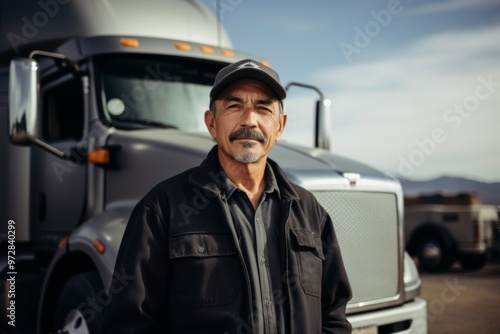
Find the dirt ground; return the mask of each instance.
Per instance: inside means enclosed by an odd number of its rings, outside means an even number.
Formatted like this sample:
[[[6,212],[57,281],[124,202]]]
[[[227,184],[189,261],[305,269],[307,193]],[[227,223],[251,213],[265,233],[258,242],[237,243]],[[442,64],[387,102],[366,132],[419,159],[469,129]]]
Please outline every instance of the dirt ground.
[[[422,283],[422,297],[428,301],[428,334],[448,333],[459,334],[500,334],[500,263],[490,263],[478,271],[462,271],[459,266],[455,266],[450,272],[435,274],[421,272]]]

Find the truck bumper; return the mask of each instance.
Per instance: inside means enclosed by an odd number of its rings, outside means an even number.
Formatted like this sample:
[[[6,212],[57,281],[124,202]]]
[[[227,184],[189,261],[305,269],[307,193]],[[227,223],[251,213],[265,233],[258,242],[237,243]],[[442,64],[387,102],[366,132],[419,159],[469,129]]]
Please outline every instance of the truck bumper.
[[[348,315],[347,317],[352,325],[354,334],[357,329],[359,333],[382,333],[427,334],[427,302],[421,298],[417,298],[412,301],[397,307],[390,308],[379,311],[369,312],[360,314]]]
[[[480,242],[476,243],[459,243],[457,249],[458,247],[458,253],[463,254],[475,254],[479,255],[482,254],[486,254],[491,251],[491,245],[489,245],[485,242]]]

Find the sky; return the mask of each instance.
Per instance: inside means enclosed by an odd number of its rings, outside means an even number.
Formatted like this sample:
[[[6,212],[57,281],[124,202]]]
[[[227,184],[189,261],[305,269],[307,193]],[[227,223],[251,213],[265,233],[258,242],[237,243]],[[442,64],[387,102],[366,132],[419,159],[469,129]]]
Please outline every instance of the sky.
[[[485,182],[500,182],[500,0],[364,0],[360,1],[296,0],[220,0],[221,20],[231,38],[235,49],[253,54],[267,60],[278,73],[284,85],[293,81],[316,86],[331,100],[331,151],[371,165],[395,176],[415,180],[427,180],[442,176],[463,177]],[[308,145],[313,145],[313,112],[316,95],[305,90],[292,87],[285,101],[285,111],[290,115],[283,140]],[[211,10],[216,11],[216,0],[202,0]]]

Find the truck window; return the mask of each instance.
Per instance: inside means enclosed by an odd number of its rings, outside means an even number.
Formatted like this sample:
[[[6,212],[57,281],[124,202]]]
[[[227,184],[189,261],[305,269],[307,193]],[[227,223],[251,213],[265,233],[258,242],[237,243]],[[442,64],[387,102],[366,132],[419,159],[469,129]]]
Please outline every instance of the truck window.
[[[164,57],[160,58],[133,56],[116,56],[103,58],[96,60],[97,85],[101,100],[101,111],[104,119],[117,128],[132,129],[147,127],[170,127],[192,132],[207,132],[203,119],[203,114],[209,107],[209,92],[217,72],[223,65],[198,60]]]
[[[46,140],[52,141],[72,139],[79,139],[83,136],[84,118],[84,113],[83,88],[80,79],[75,78],[48,89],[43,93],[43,135]]]

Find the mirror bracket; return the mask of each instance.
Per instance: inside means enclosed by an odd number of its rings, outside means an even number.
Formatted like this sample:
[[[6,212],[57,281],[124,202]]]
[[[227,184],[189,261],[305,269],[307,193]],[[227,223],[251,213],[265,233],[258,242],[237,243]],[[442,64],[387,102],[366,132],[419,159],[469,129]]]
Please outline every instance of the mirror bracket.
[[[288,91],[291,86],[295,86],[307,89],[313,90],[320,96],[316,103],[315,124],[315,134],[314,139],[316,148],[321,148],[326,150],[330,150],[331,131],[330,128],[330,114],[329,110],[331,103],[330,99],[325,98],[323,94],[320,89],[314,86],[296,82],[290,82],[284,89]]]

